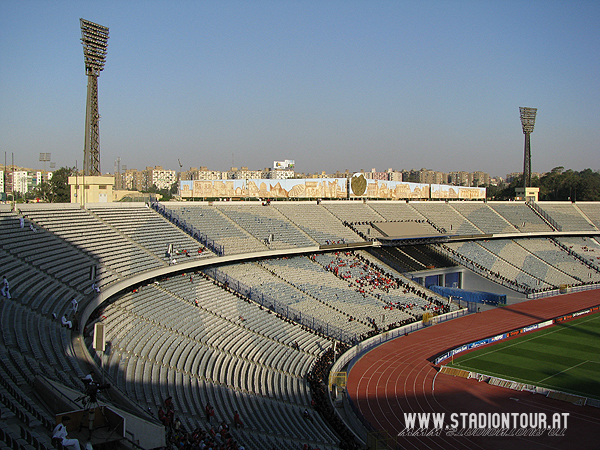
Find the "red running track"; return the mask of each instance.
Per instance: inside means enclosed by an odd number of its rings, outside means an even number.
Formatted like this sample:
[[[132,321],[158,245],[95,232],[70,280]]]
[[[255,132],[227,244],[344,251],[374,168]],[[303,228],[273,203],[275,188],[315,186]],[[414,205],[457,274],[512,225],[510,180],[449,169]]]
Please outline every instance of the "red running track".
[[[347,392],[367,421],[377,430],[388,432],[390,448],[407,449],[507,449],[511,450],[600,449],[600,408],[574,405],[527,392],[516,391],[466,379],[440,374],[432,362],[433,357],[457,346],[600,304],[600,289],[578,293],[528,301],[519,304],[462,317],[427,328],[384,344],[367,353],[354,365],[348,377]],[[445,423],[450,424],[450,413],[545,413],[550,422],[554,413],[568,413],[567,426],[563,436],[502,436],[449,436],[444,429],[436,436],[397,436],[405,427],[404,416],[406,412],[446,413]]]

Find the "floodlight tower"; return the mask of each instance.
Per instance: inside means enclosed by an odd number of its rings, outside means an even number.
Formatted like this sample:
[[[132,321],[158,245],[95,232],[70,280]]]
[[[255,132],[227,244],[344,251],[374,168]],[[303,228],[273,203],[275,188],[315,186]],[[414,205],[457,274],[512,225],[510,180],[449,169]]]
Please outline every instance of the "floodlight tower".
[[[523,180],[525,189],[531,185],[531,162],[530,139],[530,135],[533,131],[535,123],[537,108],[520,107],[520,115],[523,132],[525,136],[524,155],[524,163]]]
[[[39,160],[40,162],[44,162],[44,173],[46,170],[46,162],[49,162],[51,158],[51,153],[40,153],[39,156]]]
[[[108,28],[80,18],[81,31],[82,35],[81,40],[83,45],[85,66],[88,79],[87,91],[85,145],[84,150],[84,175],[89,176],[101,176],[100,167],[99,142],[99,122],[100,116],[98,110],[98,77],[100,73],[104,68],[107,51],[109,29]]]

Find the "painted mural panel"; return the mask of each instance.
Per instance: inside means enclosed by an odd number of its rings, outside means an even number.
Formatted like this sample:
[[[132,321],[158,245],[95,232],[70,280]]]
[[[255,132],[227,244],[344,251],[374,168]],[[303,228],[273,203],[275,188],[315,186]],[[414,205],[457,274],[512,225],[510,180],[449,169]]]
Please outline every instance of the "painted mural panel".
[[[210,180],[180,181],[180,193],[183,198],[228,198],[232,197],[241,198],[249,197],[256,198],[347,198],[346,178],[322,179],[283,179],[279,180],[263,179],[233,180]]]
[[[486,197],[486,189],[478,187],[469,187],[445,185],[435,184],[431,184],[431,199],[471,199],[484,200]]]
[[[365,179],[362,174],[355,174],[352,178],[350,183],[351,189],[350,198],[367,198],[390,199],[398,200],[405,199],[418,199],[429,198],[429,185],[420,183],[405,182],[378,180]]]
[[[253,198],[328,199],[363,198],[401,200],[410,199],[471,199],[484,200],[486,195],[486,188],[461,187],[445,185],[365,179],[362,174],[355,174],[349,181],[344,178],[292,179],[204,180],[180,180],[180,194],[182,198]],[[350,189],[348,194],[348,184]]]

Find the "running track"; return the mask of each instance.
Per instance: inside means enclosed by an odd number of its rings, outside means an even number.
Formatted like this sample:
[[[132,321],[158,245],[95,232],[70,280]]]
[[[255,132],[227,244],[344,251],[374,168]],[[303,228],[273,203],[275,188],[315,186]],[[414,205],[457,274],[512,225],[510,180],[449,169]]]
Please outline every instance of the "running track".
[[[435,356],[459,345],[600,304],[600,289],[578,293],[528,301],[514,305],[470,315],[432,326],[382,345],[365,354],[353,367],[348,377],[347,392],[367,421],[377,430],[385,430],[390,437],[390,449],[471,449],[484,450],[507,449],[511,450],[600,449],[600,408],[576,406],[566,402],[548,399],[544,396],[511,390],[443,374],[436,377],[437,370],[431,361]],[[545,413],[549,420],[554,413],[569,412],[569,416],[564,436],[504,437],[465,437],[447,436],[443,430],[439,437],[396,436],[405,429],[404,412],[459,413],[535,413]]]

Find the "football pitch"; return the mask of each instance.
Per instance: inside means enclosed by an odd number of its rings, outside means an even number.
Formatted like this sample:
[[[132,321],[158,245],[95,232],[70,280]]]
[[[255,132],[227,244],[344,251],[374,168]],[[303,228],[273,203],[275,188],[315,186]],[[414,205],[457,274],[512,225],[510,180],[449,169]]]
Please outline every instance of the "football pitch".
[[[591,398],[600,399],[600,312],[592,315],[554,325],[522,336],[485,347],[455,358],[448,366],[489,375],[508,380],[515,381]]]

